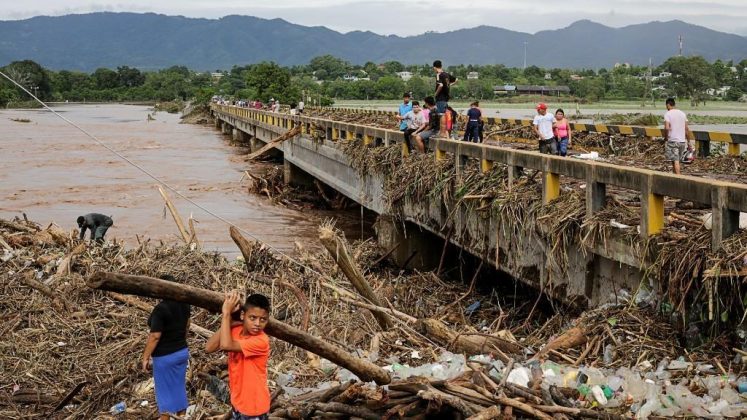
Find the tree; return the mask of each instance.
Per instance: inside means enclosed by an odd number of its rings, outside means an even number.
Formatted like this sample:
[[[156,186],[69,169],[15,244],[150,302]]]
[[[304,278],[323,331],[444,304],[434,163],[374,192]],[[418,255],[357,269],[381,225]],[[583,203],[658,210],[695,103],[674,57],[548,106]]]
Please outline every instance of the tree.
[[[393,100],[400,99],[405,89],[405,84],[403,80],[396,76],[385,76],[376,81],[376,92],[379,99],[384,99]]]
[[[673,74],[667,81],[668,87],[674,91],[679,97],[690,97],[694,104],[705,96],[705,91],[710,87],[714,87],[716,83],[712,67],[706,60],[699,56],[687,57],[677,56],[679,57],[671,57],[662,64],[661,68]]]
[[[21,61],[14,61],[4,68],[6,74],[31,92],[43,99],[49,97],[51,92],[51,87],[49,75],[41,65],[31,60],[25,60]],[[27,95],[18,88],[18,96],[22,98]]]
[[[433,87],[429,84],[430,80],[419,76],[414,76],[406,82],[406,90],[412,93],[414,99],[421,100],[426,97],[433,94]]]
[[[131,68],[127,66],[122,66],[117,68],[118,80],[120,86],[130,87],[141,86],[145,81],[145,77],[139,70],[135,68]]]
[[[251,65],[246,73],[246,82],[247,88],[256,90],[257,99],[265,102],[272,98],[287,103],[298,101],[300,94],[299,90],[291,84],[291,75],[289,70],[280,66],[273,62],[262,62],[262,63]]]
[[[99,68],[92,74],[92,78],[96,88],[100,90],[113,89],[119,87],[119,77],[118,73],[110,69],[104,68]]]
[[[347,73],[351,67],[349,63],[343,60],[330,55],[324,55],[312,59],[309,64],[310,69],[321,80],[333,80],[341,77]],[[318,72],[324,69],[324,77],[319,76]]]

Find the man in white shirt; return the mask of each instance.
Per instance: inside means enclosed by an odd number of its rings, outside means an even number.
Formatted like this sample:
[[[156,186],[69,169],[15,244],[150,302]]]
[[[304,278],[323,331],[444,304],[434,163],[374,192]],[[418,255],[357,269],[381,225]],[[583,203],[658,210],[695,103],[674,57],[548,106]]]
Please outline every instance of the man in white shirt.
[[[680,110],[675,108],[675,100],[669,97],[666,101],[667,111],[664,116],[665,124],[665,137],[666,141],[665,148],[665,158],[673,163],[673,172],[680,175],[680,163],[686,155],[688,148],[687,139],[693,137],[688,125],[688,121],[685,113]]]
[[[557,140],[554,135],[553,128],[553,124],[555,120],[553,115],[547,113],[547,105],[543,103],[539,103],[536,108],[538,115],[535,116],[533,122],[533,129],[539,140],[539,149],[540,153],[557,155]]]

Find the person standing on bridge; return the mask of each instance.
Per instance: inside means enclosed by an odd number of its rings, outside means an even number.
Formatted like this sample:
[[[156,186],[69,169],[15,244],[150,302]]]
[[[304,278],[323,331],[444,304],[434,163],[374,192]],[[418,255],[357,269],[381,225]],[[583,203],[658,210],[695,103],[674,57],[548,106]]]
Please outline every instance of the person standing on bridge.
[[[666,159],[672,162],[674,174],[680,174],[680,163],[686,156],[688,152],[688,148],[687,139],[693,137],[692,133],[689,128],[686,114],[682,111],[676,108],[676,104],[674,98],[668,98],[665,103],[667,110],[664,116],[665,124],[664,134],[666,142],[665,145],[665,155]]]
[[[90,238],[91,242],[103,243],[105,234],[109,227],[113,226],[113,221],[111,217],[102,214],[94,213],[90,213],[83,216],[79,216],[77,219],[77,223],[80,230],[79,240],[83,240],[87,229],[90,229]]]
[[[539,153],[557,155],[557,141],[553,132],[553,125],[555,121],[555,117],[552,115],[547,113],[547,105],[543,103],[539,103],[536,108],[538,114],[534,117],[533,124],[533,129],[539,140]]]
[[[470,104],[470,108],[467,112],[467,123],[464,134],[464,141],[472,142],[476,143],[480,142],[479,127],[482,119],[482,115],[479,107],[479,103],[476,101]]]
[[[438,118],[439,122],[438,137],[448,137],[445,114],[446,114],[450,97],[450,91],[451,79],[450,75],[443,70],[442,62],[436,59],[433,63],[433,68],[436,73],[435,107],[436,112],[440,118]]]
[[[568,148],[571,147],[571,131],[570,124],[565,115],[563,109],[560,108],[555,111],[555,122],[553,126],[555,137],[558,144],[558,155],[566,157]]]
[[[400,122],[399,126],[399,130],[403,132],[407,129],[408,122],[404,119],[407,114],[413,110],[413,105],[411,102],[411,97],[410,93],[406,92],[403,95],[403,102],[399,105],[398,112],[398,119]]]

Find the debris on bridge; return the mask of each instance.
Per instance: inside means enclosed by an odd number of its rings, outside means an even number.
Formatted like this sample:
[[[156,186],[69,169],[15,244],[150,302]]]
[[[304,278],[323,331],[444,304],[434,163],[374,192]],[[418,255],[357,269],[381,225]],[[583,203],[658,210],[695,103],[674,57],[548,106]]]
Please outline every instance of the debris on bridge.
[[[348,258],[343,266],[340,254],[299,248],[296,253],[307,269],[288,262],[258,243],[244,242],[243,258],[232,262],[217,254],[144,240],[129,250],[117,243],[91,248],[77,241],[74,233],[20,219],[0,221],[1,272],[0,341],[0,418],[104,418],[112,406],[123,401],[127,418],[151,418],[156,415],[152,379],[136,367],[147,334],[146,320],[154,301],[87,288],[84,280],[96,270],[151,276],[170,273],[180,282],[216,291],[240,288],[271,295],[275,317],[347,350],[351,355],[384,367],[391,373],[391,383],[385,387],[359,381],[351,372],[279,340],[274,340],[270,368],[274,418],[299,418],[341,415],[363,418],[400,418],[418,414],[460,417],[609,418],[686,415],[729,416],[747,412],[739,393],[747,390],[742,350],[730,351],[725,337],[687,352],[680,344],[681,335],[643,299],[630,292],[623,304],[605,306],[574,316],[569,308],[552,311],[534,310],[534,298],[498,294],[482,295],[466,285],[443,281],[431,273],[406,273],[388,266],[380,250],[369,241],[351,245],[331,226],[321,227],[322,238],[333,238]],[[192,360],[188,378],[192,418],[209,418],[227,413],[225,358],[205,356],[201,346],[220,320],[206,310],[194,308],[190,344]],[[348,279],[350,266],[366,279],[382,307],[361,298]],[[738,266],[738,255],[728,247],[720,260]],[[392,326],[384,331],[372,313],[385,314]]]

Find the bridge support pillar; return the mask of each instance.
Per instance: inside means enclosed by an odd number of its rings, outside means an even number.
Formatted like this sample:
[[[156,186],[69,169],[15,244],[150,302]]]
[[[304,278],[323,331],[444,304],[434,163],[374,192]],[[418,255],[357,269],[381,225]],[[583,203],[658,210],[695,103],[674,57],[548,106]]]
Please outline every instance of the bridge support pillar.
[[[214,116],[214,127],[217,129],[221,129],[221,127],[222,121],[218,118]]]
[[[587,173],[586,182],[586,213],[585,218],[590,219],[593,215],[593,214],[602,209],[606,203],[606,184],[596,182],[594,176],[594,169],[593,165]]]
[[[399,267],[423,270],[432,270],[438,267],[443,245],[443,240],[430,233],[419,228],[409,222],[403,222],[387,215],[380,215],[377,219],[375,226],[378,242],[381,247],[387,250],[397,247],[391,254],[392,259]]]
[[[287,160],[284,160],[283,167],[284,182],[286,185],[307,186],[314,186],[314,177],[297,167]]]
[[[641,225],[640,233],[643,238],[659,233],[664,228],[664,197],[652,192],[652,180],[649,178],[642,187],[641,192]]]
[[[725,239],[736,232],[739,228],[740,212],[731,210],[726,207],[727,197],[727,190],[723,187],[716,187],[711,191],[712,199],[712,247],[713,251],[718,250]]]

